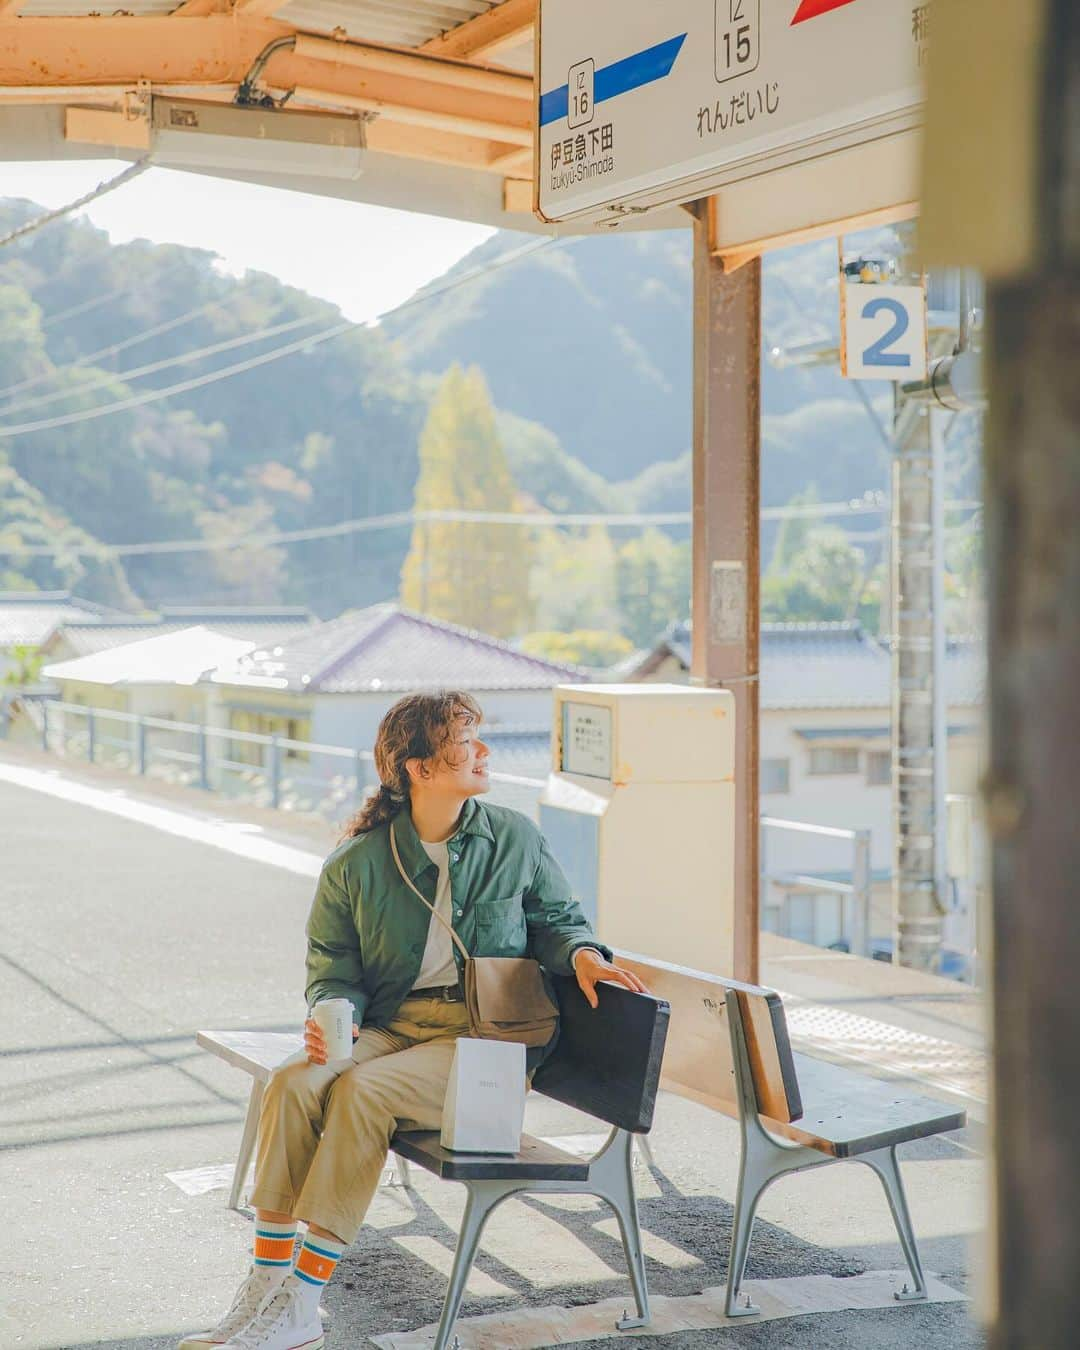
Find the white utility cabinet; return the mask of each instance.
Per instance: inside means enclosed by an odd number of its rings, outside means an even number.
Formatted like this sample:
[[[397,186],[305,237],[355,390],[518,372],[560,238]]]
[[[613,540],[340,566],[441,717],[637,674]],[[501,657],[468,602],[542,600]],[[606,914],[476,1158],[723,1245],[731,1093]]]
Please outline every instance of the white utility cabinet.
[[[540,825],[599,937],[612,946],[726,976],[733,975],[734,858],[734,699],[730,691],[658,684],[556,686],[553,706],[552,769],[540,800]]]

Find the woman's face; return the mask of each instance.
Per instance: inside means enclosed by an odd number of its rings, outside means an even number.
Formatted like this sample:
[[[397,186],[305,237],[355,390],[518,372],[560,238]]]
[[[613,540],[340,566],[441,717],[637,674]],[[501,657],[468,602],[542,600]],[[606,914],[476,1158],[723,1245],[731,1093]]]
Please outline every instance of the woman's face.
[[[465,719],[457,719],[453,726],[441,754],[426,763],[430,773],[418,786],[458,798],[469,797],[486,793],[489,789],[488,765],[489,747],[479,738],[476,727]]]

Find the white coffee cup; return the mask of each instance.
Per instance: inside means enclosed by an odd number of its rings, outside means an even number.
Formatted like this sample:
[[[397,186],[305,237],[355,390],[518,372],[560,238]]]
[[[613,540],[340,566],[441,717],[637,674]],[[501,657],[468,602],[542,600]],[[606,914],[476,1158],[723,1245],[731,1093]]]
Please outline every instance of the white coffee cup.
[[[336,998],[321,1001],[312,1007],[310,1015],[320,1028],[326,1041],[328,1062],[351,1058],[353,1043],[352,1033],[354,1009],[350,999]]]

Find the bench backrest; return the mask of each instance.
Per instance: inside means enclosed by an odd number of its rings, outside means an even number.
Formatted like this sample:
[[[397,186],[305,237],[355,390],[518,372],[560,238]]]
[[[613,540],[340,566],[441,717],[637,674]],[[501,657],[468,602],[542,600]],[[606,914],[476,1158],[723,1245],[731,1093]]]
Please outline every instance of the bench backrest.
[[[554,982],[560,1006],[560,1038],[555,1051],[535,1075],[533,1087],[547,1095],[630,1132],[643,1133],[651,1128],[669,1020],[669,1008],[665,998],[642,995],[610,983],[597,985],[598,1009],[591,1009],[574,978],[556,978]]]
[[[670,1005],[671,1021],[660,1086],[731,1115],[738,1115],[739,1105],[729,1024],[729,993],[733,993],[745,1038],[753,1089],[759,1112],[777,1122],[789,1123],[802,1117],[802,1103],[781,999],[774,991],[629,953],[616,952],[616,964],[634,972],[657,995]]]

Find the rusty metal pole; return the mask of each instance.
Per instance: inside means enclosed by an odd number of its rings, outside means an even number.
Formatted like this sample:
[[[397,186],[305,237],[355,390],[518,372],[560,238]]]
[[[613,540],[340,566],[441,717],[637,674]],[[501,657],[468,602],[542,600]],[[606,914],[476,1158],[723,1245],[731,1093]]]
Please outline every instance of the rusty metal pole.
[[[1080,1156],[1075,1135],[1080,1096],[1075,1065],[1080,1036],[1080,922],[1076,907],[1080,866],[1080,697],[1080,383],[1077,379],[1080,321],[1080,13],[1073,0],[1051,0],[1041,93],[1040,248],[1032,275],[988,287],[989,387],[986,470],[989,619],[990,762],[985,787],[986,815],[993,843],[993,1019],[996,1150],[994,1188],[997,1268],[996,1315],[990,1341],[995,1350],[1073,1350],[1080,1325]]]
[[[731,689],[736,705],[736,740],[734,977],[752,981],[758,979],[759,860],[758,735],[759,727],[760,401],[761,259],[756,259],[728,274],[711,251],[707,202],[694,208],[694,359],[692,657],[691,676],[694,683]]]

